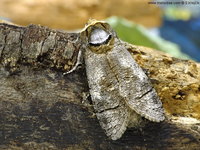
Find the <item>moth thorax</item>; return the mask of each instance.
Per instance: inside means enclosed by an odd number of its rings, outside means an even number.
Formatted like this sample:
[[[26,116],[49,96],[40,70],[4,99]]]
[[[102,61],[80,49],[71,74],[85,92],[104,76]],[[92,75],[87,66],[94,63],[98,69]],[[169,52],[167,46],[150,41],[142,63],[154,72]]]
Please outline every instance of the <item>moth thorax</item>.
[[[89,44],[90,48],[93,52],[100,53],[104,53],[110,50],[113,42],[112,43],[113,39],[112,34],[107,32],[101,28],[96,28],[92,29],[90,34],[89,37]]]

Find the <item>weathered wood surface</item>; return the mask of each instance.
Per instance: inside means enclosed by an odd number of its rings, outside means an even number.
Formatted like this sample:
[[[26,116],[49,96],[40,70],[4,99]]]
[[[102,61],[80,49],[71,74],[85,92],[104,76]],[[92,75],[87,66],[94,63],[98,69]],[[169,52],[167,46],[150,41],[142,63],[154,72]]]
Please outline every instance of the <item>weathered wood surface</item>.
[[[191,150],[200,149],[200,124],[198,121],[200,115],[198,107],[200,106],[199,97],[200,81],[199,64],[194,62],[176,59],[162,53],[147,48],[127,45],[127,47],[137,61],[147,72],[163,103],[166,112],[167,118],[163,123],[154,123],[146,121],[146,125],[138,129],[132,128],[125,132],[122,138],[116,141],[109,140],[104,133],[99,124],[94,112],[88,92],[87,79],[85,73],[84,66],[76,71],[66,75],[62,74],[72,66],[71,60],[76,57],[78,51],[81,47],[81,41],[79,38],[79,33],[67,33],[33,25],[28,27],[21,27],[4,24],[0,24],[0,123],[0,149],[82,149],[100,150],[117,149],[121,150],[128,149],[166,149]],[[180,118],[191,116],[197,120],[190,118],[185,122]]]

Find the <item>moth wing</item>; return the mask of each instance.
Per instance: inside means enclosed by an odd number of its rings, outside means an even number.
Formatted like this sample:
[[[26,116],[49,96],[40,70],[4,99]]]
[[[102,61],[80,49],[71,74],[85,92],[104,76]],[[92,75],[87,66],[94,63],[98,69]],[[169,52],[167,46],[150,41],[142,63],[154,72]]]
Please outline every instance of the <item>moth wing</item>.
[[[164,111],[162,107],[162,104],[155,90],[152,86],[145,73],[135,61],[130,54],[123,45],[118,44],[116,48],[115,46],[112,51],[109,51],[107,57],[110,65],[117,77],[119,82],[119,91],[120,95],[124,97],[125,100],[129,107],[142,116],[152,121],[159,122],[164,120]]]
[[[120,138],[126,130],[128,123],[130,115],[129,112],[125,106],[125,105],[121,106],[120,106],[114,109],[106,110],[102,112],[98,113],[96,113],[98,119],[99,119],[101,127],[105,130],[107,136],[111,138],[112,140],[116,140]]]
[[[105,131],[107,136],[109,136],[112,140],[116,140],[120,138],[122,136],[126,129],[128,124],[130,114],[123,98],[119,93],[118,88],[119,90],[119,84],[116,77],[115,76],[111,70],[111,69],[106,58],[106,54],[97,54],[93,53],[89,50],[86,50],[84,55],[85,59],[86,69],[87,76],[90,89],[91,98],[96,112],[96,115],[99,121],[101,126]]]

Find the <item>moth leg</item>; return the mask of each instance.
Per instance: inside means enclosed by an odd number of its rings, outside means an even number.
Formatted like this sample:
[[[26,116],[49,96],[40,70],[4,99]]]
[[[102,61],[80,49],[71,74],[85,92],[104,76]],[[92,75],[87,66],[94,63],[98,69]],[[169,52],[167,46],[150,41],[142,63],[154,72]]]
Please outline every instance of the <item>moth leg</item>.
[[[62,74],[64,75],[68,74],[74,71],[78,68],[78,66],[82,64],[83,60],[82,52],[81,49],[78,53],[77,60],[75,64],[72,68],[72,69]]]

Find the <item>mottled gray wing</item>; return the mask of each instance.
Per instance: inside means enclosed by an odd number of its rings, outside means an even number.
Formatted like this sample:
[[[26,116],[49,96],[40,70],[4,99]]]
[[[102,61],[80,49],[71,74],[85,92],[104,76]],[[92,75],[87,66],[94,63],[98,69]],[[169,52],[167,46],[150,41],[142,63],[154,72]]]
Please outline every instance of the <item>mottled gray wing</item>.
[[[148,79],[148,78],[144,72],[135,61],[130,54],[121,43],[119,39],[115,44],[114,48],[106,54],[109,64],[118,80],[119,84],[119,91],[120,95],[124,98],[129,107],[135,111],[142,116],[152,121],[159,122],[164,120],[164,111],[162,107],[162,104],[155,90],[150,83]]]
[[[97,117],[99,120],[101,126],[105,131],[107,136],[108,136],[113,140],[119,139],[122,136],[126,129],[128,124],[130,114],[130,110],[127,109],[130,109],[126,106],[125,101],[121,95],[120,95],[118,90],[119,88],[119,84],[116,77],[113,73],[112,70],[109,65],[106,56],[106,54],[97,54],[92,52],[88,49],[87,49],[84,54],[86,67],[87,76],[90,89],[91,98],[96,112]]]

